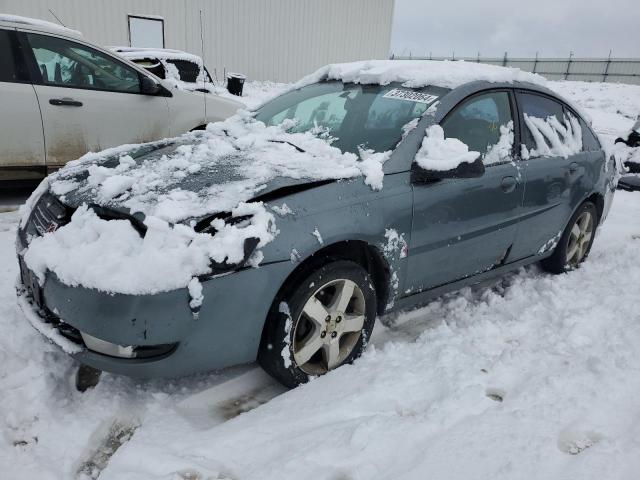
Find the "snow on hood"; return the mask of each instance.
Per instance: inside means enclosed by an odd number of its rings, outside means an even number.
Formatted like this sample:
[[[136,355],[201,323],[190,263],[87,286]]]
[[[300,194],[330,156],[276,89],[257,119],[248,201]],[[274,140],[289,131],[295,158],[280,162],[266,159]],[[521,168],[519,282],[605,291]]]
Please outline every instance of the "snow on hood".
[[[67,165],[48,179],[50,190],[66,204],[77,208],[69,223],[52,232],[31,239],[23,259],[43,283],[47,271],[52,271],[67,285],[78,285],[114,293],[138,294],[153,293],[186,287],[194,277],[212,273],[212,263],[233,265],[245,260],[247,240],[255,239],[255,249],[247,264],[257,266],[262,258],[261,248],[273,240],[278,233],[274,215],[260,202],[246,202],[276,185],[363,176],[366,183],[375,189],[382,188],[382,165],[391,152],[344,153],[313,132],[287,133],[294,124],[290,120],[278,126],[267,126],[256,120],[246,111],[225,121],[209,125],[206,131],[183,135],[175,141],[165,141],[139,146],[133,150],[112,150],[105,156],[90,154]],[[146,234],[140,235],[129,220],[104,219],[94,209],[86,206],[92,205],[144,215]],[[196,221],[218,213],[230,213],[230,217],[211,219],[209,231],[195,231]]]
[[[364,151],[358,156],[352,153],[344,153],[313,132],[295,133],[287,132],[295,124],[288,120],[277,126],[268,126],[254,119],[251,113],[243,112],[225,121],[209,125],[206,131],[186,134],[173,141],[163,141],[139,146],[129,154],[117,149],[115,154],[100,158],[100,154],[90,154],[70,163],[50,178],[51,191],[69,205],[77,206],[83,203],[95,203],[102,206],[122,208],[173,223],[231,210],[241,202],[250,200],[274,183],[279,185],[330,179],[351,178],[361,176],[378,189],[382,187],[379,175],[382,164],[389,156],[390,152],[380,154]]]
[[[400,60],[370,60],[357,62],[333,64],[322,67],[312,74],[305,77],[294,85],[296,89],[326,79],[365,84],[377,84],[386,85],[393,82],[401,82],[408,88],[421,88],[427,86],[435,86],[452,89],[473,81],[504,82],[508,83],[517,82],[526,82],[546,86],[546,79],[539,75],[522,71],[521,69],[460,61]]]

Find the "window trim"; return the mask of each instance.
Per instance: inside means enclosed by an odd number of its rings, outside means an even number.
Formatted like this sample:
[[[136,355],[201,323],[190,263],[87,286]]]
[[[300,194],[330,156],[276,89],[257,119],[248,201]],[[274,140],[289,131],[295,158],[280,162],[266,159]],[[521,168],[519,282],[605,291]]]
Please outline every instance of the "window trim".
[[[166,48],[165,27],[165,23],[164,18],[160,18],[142,15],[136,14],[127,14],[127,18],[128,36],[129,46],[132,47],[131,42],[131,19],[134,18],[146,20],[159,21],[162,25],[162,49]]]
[[[139,84],[141,84],[143,74],[135,68],[123,62],[119,59],[90,45],[63,37],[47,34],[43,32],[24,32],[18,31],[18,41],[24,54],[26,52],[26,61],[31,78],[31,84],[49,87],[104,92],[134,95],[155,96],[138,92],[128,92],[120,90],[111,89],[95,88],[88,86],[61,85],[45,83],[42,78],[35,56],[27,35],[36,35],[54,38],[77,44],[81,47],[94,51],[108,58],[112,61],[134,71],[137,75]]]
[[[464,103],[473,98],[493,93],[498,93],[502,92],[507,93],[509,101],[514,132],[514,140],[511,155],[511,159],[486,165],[483,164],[485,168],[504,165],[513,161],[520,161],[521,158],[519,146],[521,142],[520,137],[521,128],[519,118],[519,112],[515,98],[514,90],[512,88],[498,87],[496,88],[490,88],[477,91],[468,95],[456,103],[445,115],[438,124],[440,126]]]

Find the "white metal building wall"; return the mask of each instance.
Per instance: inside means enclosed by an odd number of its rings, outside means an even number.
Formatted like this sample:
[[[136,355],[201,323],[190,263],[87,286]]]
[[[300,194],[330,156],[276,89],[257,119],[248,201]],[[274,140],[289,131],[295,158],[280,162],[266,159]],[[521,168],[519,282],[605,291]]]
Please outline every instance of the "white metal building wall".
[[[85,38],[101,45],[129,45],[127,14],[162,16],[165,20],[165,46],[201,55],[200,16],[202,10],[205,63],[213,76],[215,70],[221,80],[223,70],[246,73],[250,79],[265,79],[277,81],[293,81],[327,63],[374,58],[387,58],[389,53],[394,0],[0,0],[0,12],[28,16],[56,22],[52,12],[67,26],[82,31]]]

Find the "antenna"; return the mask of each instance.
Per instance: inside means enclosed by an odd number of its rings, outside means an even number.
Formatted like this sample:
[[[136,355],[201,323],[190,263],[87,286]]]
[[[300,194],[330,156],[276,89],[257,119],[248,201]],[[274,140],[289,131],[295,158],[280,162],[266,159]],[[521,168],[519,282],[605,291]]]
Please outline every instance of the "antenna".
[[[205,73],[204,62],[204,47],[203,28],[202,13],[202,9],[200,9],[199,12],[200,34],[201,44],[202,75],[203,81],[203,97],[204,109],[205,123],[207,120],[207,115],[206,94],[205,92],[206,88],[204,71]]]
[[[53,11],[53,10],[49,8],[48,10],[52,15],[62,26],[66,28],[66,26],[56,15]]]

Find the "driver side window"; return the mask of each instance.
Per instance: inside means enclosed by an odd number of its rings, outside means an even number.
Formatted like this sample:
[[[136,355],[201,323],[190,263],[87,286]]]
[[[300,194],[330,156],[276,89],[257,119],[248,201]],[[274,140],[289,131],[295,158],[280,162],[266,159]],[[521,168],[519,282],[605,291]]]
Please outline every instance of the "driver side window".
[[[508,92],[501,91],[478,95],[464,101],[449,114],[441,124],[446,138],[455,138],[467,145],[470,151],[480,152],[485,165],[500,163],[511,160],[514,136],[513,125],[513,120]]]
[[[26,34],[42,77],[43,84],[54,86],[102,90],[126,93],[140,93],[140,80],[137,71],[98,51],[77,43],[56,37],[36,34]]]

